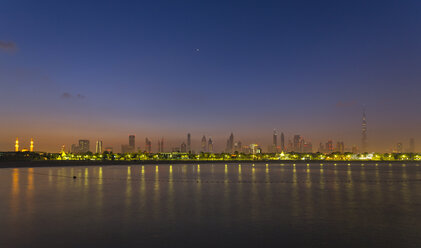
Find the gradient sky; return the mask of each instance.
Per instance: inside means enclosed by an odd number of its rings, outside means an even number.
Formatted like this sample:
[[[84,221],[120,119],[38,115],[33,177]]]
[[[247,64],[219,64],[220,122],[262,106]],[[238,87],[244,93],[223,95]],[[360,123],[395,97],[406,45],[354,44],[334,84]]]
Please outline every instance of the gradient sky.
[[[31,137],[36,139],[37,150],[58,151],[63,143],[68,147],[82,138],[90,139],[92,143],[98,138],[104,140],[104,146],[113,146],[118,152],[122,143],[128,143],[128,134],[136,134],[138,146],[144,147],[144,137],[149,137],[155,147],[157,138],[164,137],[167,150],[183,141],[187,132],[192,132],[193,145],[198,148],[201,135],[212,136],[217,152],[223,149],[231,131],[243,144],[258,143],[265,148],[270,144],[273,128],[283,131],[288,139],[297,132],[316,146],[322,140],[343,140],[347,146],[360,145],[362,105],[366,105],[370,148],[374,151],[385,151],[401,141],[406,147],[411,136],[421,143],[421,14],[421,1],[213,1],[81,1],[34,1],[4,0],[0,9],[0,150],[12,150],[15,137],[20,137],[24,147]]]

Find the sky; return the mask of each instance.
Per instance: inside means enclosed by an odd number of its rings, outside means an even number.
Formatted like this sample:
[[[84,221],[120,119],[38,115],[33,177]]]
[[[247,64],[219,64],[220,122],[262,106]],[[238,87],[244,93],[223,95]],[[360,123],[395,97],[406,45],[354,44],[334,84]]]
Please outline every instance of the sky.
[[[231,132],[244,144],[258,143],[265,149],[272,141],[273,129],[284,132],[288,140],[297,133],[315,146],[330,139],[345,142],[345,146],[360,145],[362,109],[366,107],[370,151],[388,151],[401,141],[406,148],[413,137],[417,144],[421,143],[421,69],[421,2],[416,0],[394,1],[214,1],[45,1],[3,0],[0,9],[0,151],[13,150],[15,137],[19,137],[23,148],[32,136],[35,140],[36,150],[57,152],[64,143],[67,147],[81,139],[91,139],[91,150],[98,138],[119,152],[121,144],[128,144],[128,134],[136,134],[137,146],[144,147],[144,137],[150,137],[154,150],[158,139],[164,137],[167,151],[185,141],[187,132],[192,133],[193,147],[199,148],[201,136],[212,137],[217,151],[222,151]],[[416,150],[421,151],[421,145],[417,145]]]

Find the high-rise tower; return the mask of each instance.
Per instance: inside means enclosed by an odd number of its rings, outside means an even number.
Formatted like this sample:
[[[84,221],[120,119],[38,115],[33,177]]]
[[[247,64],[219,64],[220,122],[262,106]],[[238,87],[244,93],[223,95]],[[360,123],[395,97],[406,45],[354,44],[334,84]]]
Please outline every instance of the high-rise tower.
[[[33,152],[34,150],[34,143],[33,138],[31,138],[30,143],[30,152]]]
[[[367,144],[367,126],[366,117],[365,108],[363,109],[362,124],[362,137],[361,152],[367,152],[368,145]]]
[[[102,153],[103,148],[102,150],[103,142],[101,140],[97,140],[96,143],[96,150],[95,148],[96,153]]]
[[[207,141],[205,136],[203,136],[202,139],[201,144],[202,152],[206,152],[207,148],[206,150],[207,146]]]
[[[191,153],[191,136],[189,132],[187,135],[187,152],[190,153]]]
[[[19,150],[19,142],[18,138],[16,138],[15,145],[15,152],[18,152]]]
[[[135,135],[129,135],[129,144],[130,150],[133,150],[130,152],[134,152],[136,148],[135,147]]]
[[[284,134],[282,131],[281,135],[280,140],[281,138],[281,151],[285,151],[285,145]]]
[[[208,143],[208,152],[213,153],[213,142],[211,138],[209,138]]]
[[[275,152],[277,152],[277,148],[278,144],[277,141],[278,143],[277,137],[278,135],[276,129],[274,129],[273,134],[273,146],[272,148],[273,152],[277,153]]]

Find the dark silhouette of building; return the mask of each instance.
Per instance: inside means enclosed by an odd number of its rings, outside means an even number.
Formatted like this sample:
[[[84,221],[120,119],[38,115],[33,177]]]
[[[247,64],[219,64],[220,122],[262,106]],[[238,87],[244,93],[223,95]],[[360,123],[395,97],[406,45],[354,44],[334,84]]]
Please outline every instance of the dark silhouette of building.
[[[280,143],[281,141],[281,151],[285,151],[285,143],[284,134],[285,133],[281,132]]]

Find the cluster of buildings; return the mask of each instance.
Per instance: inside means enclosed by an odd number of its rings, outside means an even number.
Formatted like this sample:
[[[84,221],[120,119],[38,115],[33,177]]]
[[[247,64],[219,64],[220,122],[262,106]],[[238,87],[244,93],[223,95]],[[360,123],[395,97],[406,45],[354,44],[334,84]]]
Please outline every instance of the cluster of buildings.
[[[335,143],[330,139],[326,143],[320,142],[317,150],[313,149],[312,143],[304,139],[300,134],[296,134],[286,142],[285,136],[282,131],[279,138],[277,129],[273,130],[272,140],[272,144],[268,146],[267,153],[311,153],[316,152],[328,154],[333,153],[341,153],[350,152],[355,154],[368,152],[367,131],[367,124],[365,110],[362,116],[361,143],[361,149],[355,145],[351,147],[345,147],[344,141],[338,141]],[[142,150],[140,146],[136,146],[136,139],[135,135],[129,135],[128,140],[128,144],[121,145],[121,154],[142,152],[151,153],[153,152],[160,153],[170,152],[195,154],[197,152],[192,149],[192,143],[191,134],[187,133],[187,138],[178,146],[169,149],[165,149],[164,144],[164,138],[158,139],[156,149],[152,150],[152,142],[147,136]],[[263,152],[261,147],[257,144],[243,145],[241,141],[234,139],[234,135],[232,131],[226,142],[225,153],[261,154]],[[86,139],[80,139],[77,144],[72,144],[69,152],[76,154],[82,154],[92,152],[90,148],[90,141]],[[212,137],[207,138],[204,134],[197,153],[215,153],[215,146]],[[411,137],[408,148],[404,150],[402,142],[397,143],[392,150],[393,153],[415,153],[415,141]],[[103,147],[103,140],[97,140],[95,144],[95,153],[114,152],[112,147]],[[20,149],[18,137],[16,138],[15,145],[15,152],[24,151],[34,152],[34,142],[31,137],[29,148]],[[63,144],[61,152],[66,152]]]

